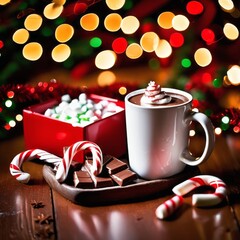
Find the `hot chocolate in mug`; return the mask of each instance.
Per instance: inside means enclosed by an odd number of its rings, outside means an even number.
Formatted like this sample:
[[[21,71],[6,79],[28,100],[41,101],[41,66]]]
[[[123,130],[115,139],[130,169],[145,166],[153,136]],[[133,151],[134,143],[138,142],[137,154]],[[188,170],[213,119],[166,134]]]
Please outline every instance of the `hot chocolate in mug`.
[[[187,165],[196,166],[207,160],[214,148],[215,138],[213,126],[209,118],[203,113],[192,111],[192,96],[188,93],[184,91],[170,88],[161,88],[153,82],[150,83],[147,89],[136,90],[128,94],[125,98],[125,107],[129,164],[131,169],[137,173],[141,177],[149,180],[169,177],[181,172]],[[198,122],[203,128],[205,135],[205,145],[202,155],[198,157],[193,157],[188,150],[189,138],[189,126],[192,121]]]

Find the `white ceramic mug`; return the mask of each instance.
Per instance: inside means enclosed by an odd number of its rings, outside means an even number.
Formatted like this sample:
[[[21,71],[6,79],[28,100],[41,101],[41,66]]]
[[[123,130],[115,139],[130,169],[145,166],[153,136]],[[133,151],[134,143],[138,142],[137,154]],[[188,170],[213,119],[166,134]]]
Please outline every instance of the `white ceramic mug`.
[[[192,111],[192,96],[188,93],[180,90],[169,88],[162,88],[162,90],[168,93],[179,94],[186,97],[187,101],[178,105],[170,106],[166,106],[162,105],[157,107],[151,107],[138,105],[129,101],[130,98],[136,95],[144,93],[145,89],[137,90],[130,93],[125,97],[125,107],[127,134],[127,141],[129,162],[130,168],[134,171],[141,177],[149,180],[169,177],[181,172],[186,165],[196,166],[208,159],[214,147],[215,139],[214,131],[211,121],[205,114]],[[202,155],[196,158],[191,155],[188,149],[189,137],[189,126],[192,121],[197,121],[203,128],[205,135],[205,146]]]

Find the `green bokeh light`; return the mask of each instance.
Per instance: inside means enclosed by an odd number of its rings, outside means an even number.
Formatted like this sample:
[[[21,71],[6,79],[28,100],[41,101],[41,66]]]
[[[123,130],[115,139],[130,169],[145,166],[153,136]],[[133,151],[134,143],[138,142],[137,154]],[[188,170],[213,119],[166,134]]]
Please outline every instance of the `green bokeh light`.
[[[133,1],[131,0],[126,0],[126,1],[123,7],[124,10],[128,10],[132,8],[133,6]]]
[[[191,65],[191,60],[187,58],[183,58],[185,59],[182,59],[181,64],[184,68],[189,68]]]
[[[98,37],[92,37],[94,38],[90,39],[90,46],[94,47],[92,48],[97,48],[101,46],[102,44],[102,40]]]
[[[215,88],[218,88],[222,87],[222,80],[218,78],[215,78],[212,83]]]
[[[221,129],[224,131],[228,130],[229,126],[229,124],[227,124],[221,123]]]

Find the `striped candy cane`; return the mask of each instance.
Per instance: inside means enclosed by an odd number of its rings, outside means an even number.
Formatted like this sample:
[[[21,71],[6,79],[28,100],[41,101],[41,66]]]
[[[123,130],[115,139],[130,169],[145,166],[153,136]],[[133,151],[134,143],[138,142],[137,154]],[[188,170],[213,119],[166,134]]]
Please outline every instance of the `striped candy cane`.
[[[218,204],[224,200],[227,194],[227,188],[225,183],[220,179],[214,176],[208,175],[200,175],[191,178],[175,186],[172,190],[176,195],[170,199],[161,204],[156,210],[155,214],[159,219],[163,219],[168,217],[176,211],[183,203],[183,198],[182,196],[188,193],[198,187],[203,186],[210,186],[215,189],[215,193],[199,194],[193,194],[192,199],[192,205],[198,207],[204,207],[213,206]]]
[[[227,188],[225,183],[220,179],[214,176],[208,175],[200,175],[191,178],[179,184],[172,189],[175,194],[182,196],[188,193],[198,187],[203,186],[210,186],[214,188],[215,192],[214,193],[202,194],[193,194],[192,199],[192,205],[197,207],[201,207],[212,206],[216,205],[223,201],[225,198],[227,194]]]
[[[30,174],[22,171],[21,168],[22,164],[27,161],[29,161],[35,159],[39,159],[44,161],[45,162],[51,163],[55,165],[59,164],[61,160],[62,159],[58,157],[43,150],[37,149],[32,149],[20,153],[14,157],[10,164],[10,171],[11,175],[15,177],[19,182],[26,183],[30,180]]]
[[[64,154],[63,160],[62,161],[59,165],[56,174],[56,178],[59,182],[63,182],[66,178],[72,161],[74,156],[80,151],[82,151],[88,149],[91,151],[93,159],[93,163],[91,167],[91,172],[95,175],[97,175],[101,173],[102,169],[103,159],[102,152],[99,146],[96,144],[92,142],[88,141],[80,141],[75,143],[68,148]]]
[[[181,207],[183,203],[183,199],[182,196],[179,196],[177,195],[169,199],[157,207],[156,212],[155,210],[156,217],[160,219],[164,219],[168,217],[174,213],[175,211]]]

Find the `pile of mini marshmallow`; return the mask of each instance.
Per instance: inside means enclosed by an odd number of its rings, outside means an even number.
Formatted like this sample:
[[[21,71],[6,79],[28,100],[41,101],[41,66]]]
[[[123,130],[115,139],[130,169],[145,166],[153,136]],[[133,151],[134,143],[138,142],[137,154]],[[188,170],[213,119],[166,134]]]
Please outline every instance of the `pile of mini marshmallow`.
[[[102,100],[98,102],[88,98],[85,93],[81,93],[78,98],[71,99],[70,95],[66,94],[61,97],[61,102],[56,106],[52,108],[47,109],[44,114],[45,116],[50,117],[66,122],[70,123],[77,126],[83,127],[99,120],[105,118],[122,110],[122,108],[118,106],[113,102],[106,100]]]

